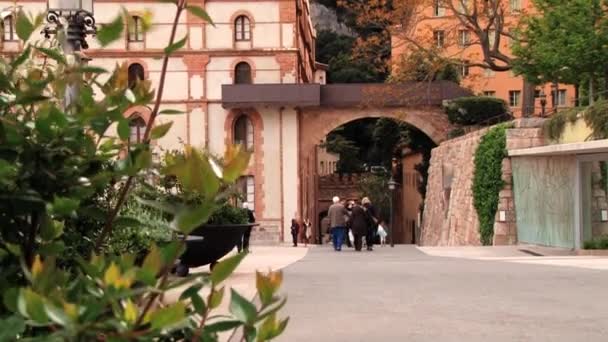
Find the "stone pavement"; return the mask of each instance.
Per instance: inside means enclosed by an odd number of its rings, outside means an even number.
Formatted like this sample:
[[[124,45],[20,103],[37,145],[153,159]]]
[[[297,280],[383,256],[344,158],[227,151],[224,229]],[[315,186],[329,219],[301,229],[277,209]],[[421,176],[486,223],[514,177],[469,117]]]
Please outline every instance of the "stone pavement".
[[[246,298],[253,299],[256,293],[256,282],[255,273],[257,269],[262,272],[272,270],[279,270],[303,258],[308,251],[308,248],[300,247],[275,246],[271,247],[265,246],[251,246],[252,252],[247,256],[235,271],[231,277],[225,281],[224,286],[226,287],[224,300],[219,308],[213,314],[225,314],[229,312],[228,308],[230,300],[230,288],[234,289]],[[164,303],[170,303],[175,301],[188,286],[186,285],[169,292],[165,297]],[[209,266],[204,266],[199,268],[191,269],[191,272],[209,272]],[[200,294],[205,299],[209,292],[208,289],[203,289]],[[221,336],[221,341],[227,341],[230,337],[230,333]],[[236,253],[235,249],[232,254]]]
[[[292,317],[286,332],[278,341],[294,342],[303,341],[468,341],[606,341],[608,337],[608,272],[570,264],[607,263],[608,259],[564,256],[536,257],[528,254],[516,255],[505,250],[468,252],[479,256],[466,258],[430,256],[413,246],[380,247],[371,253],[357,253],[347,250],[337,254],[327,247],[312,248],[305,258],[285,269],[285,290],[289,297],[285,313]],[[569,260],[569,264],[562,266],[554,260]]]

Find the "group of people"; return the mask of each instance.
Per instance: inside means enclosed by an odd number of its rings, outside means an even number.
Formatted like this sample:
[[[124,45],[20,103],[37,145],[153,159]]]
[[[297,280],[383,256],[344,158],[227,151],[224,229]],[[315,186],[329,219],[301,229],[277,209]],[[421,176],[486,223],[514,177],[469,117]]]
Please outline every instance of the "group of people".
[[[361,251],[363,247],[363,239],[365,238],[366,247],[368,251],[372,251],[376,236],[380,237],[381,243],[384,243],[387,234],[383,226],[383,222],[379,219],[376,211],[369,198],[365,197],[359,203],[353,200],[347,203],[338,197],[334,197],[333,202],[328,211],[329,226],[334,249],[340,252],[345,241],[349,248],[351,244],[350,237],[352,233],[352,243],[356,251]]]

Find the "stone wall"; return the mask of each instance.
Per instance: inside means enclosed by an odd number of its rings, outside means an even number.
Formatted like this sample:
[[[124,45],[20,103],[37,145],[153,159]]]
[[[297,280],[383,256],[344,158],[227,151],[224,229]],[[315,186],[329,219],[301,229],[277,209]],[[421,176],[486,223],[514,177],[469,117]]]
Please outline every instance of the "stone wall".
[[[474,155],[481,139],[490,128],[484,128],[443,143],[432,151],[420,242],[421,245],[442,246],[473,245],[480,245],[479,226],[478,218],[473,202],[472,186],[474,171]],[[498,245],[517,244],[517,235],[515,209],[512,190],[512,182],[511,163],[510,159],[505,158],[502,165],[503,179],[505,186],[499,195],[499,202],[494,229],[494,244]],[[543,121],[535,119],[521,119],[513,122],[513,128],[507,130],[507,149],[516,149],[545,145],[541,127]]]

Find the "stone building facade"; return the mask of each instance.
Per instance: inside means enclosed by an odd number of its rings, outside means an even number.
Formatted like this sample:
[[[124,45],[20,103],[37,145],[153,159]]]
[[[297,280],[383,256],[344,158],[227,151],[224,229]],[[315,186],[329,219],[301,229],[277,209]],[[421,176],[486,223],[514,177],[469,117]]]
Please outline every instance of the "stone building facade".
[[[314,60],[315,32],[310,19],[309,0],[189,0],[192,5],[203,7],[215,23],[211,25],[184,11],[177,28],[177,39],[187,36],[186,46],[170,58],[162,109],[174,109],[182,111],[185,115],[159,116],[156,123],[173,121],[172,132],[155,143],[159,150],[181,149],[184,143],[207,149],[216,154],[223,154],[228,144],[242,143],[253,152],[251,164],[240,183],[260,222],[262,230],[274,232],[271,239],[278,240],[285,228],[285,217],[291,217],[298,209],[299,201],[297,188],[299,183],[298,164],[298,109],[294,106],[271,107],[251,105],[227,108],[223,104],[222,84],[304,84],[324,80],[324,71],[317,68]],[[161,71],[163,50],[168,44],[172,23],[176,12],[174,4],[149,1],[117,0],[95,0],[94,15],[98,26],[110,22],[125,9],[133,19],[126,23],[128,30],[123,38],[102,49],[94,38],[88,37],[89,49],[84,52],[93,60],[89,64],[113,70],[117,63],[128,62],[130,78],[150,80],[157,89]],[[24,42],[19,41],[15,32],[15,4],[32,14],[46,12],[46,0],[19,1],[0,1],[0,13],[4,30],[0,48],[0,53],[5,56],[17,53],[24,47]],[[151,106],[138,106],[123,114],[132,121],[132,139],[139,139],[151,110]],[[151,12],[153,16],[151,29],[144,33],[141,18]],[[34,35],[33,40],[43,40],[42,36]]]

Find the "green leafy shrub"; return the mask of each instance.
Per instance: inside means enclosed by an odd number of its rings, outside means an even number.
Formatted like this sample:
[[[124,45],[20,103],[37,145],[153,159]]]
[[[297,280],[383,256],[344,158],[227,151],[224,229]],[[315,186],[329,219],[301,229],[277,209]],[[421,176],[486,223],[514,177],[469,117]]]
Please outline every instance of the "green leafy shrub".
[[[483,136],[475,153],[475,167],[472,188],[474,200],[474,206],[478,215],[480,234],[482,245],[492,245],[494,222],[499,200],[499,192],[504,187],[504,183],[502,179],[502,160],[507,157],[506,144],[506,133],[507,125],[501,124],[492,128]]]
[[[545,122],[543,128],[546,135],[550,140],[558,141],[561,137],[563,133],[567,122],[572,123],[576,122],[579,113],[584,110],[581,108],[574,108],[558,112],[553,114],[551,118]]]
[[[448,139],[451,139],[465,135],[466,132],[465,132],[464,128],[460,127],[456,128],[455,128],[448,132]]]
[[[594,139],[604,139],[608,138],[608,100],[603,99],[596,102],[592,105],[586,108],[584,113],[584,117],[585,121],[592,131]]]
[[[445,108],[449,121],[454,124],[465,125],[469,125],[484,124],[487,120],[500,118],[503,117],[503,121],[509,119],[508,110],[507,106],[504,100],[493,97],[463,97],[450,101]]]
[[[245,224],[249,223],[248,218],[248,211],[243,208],[239,208],[228,203],[225,203],[214,212],[209,219],[208,224],[218,225],[237,224]]]
[[[584,242],[584,249],[594,249],[599,250],[599,249],[603,250],[608,249],[608,236],[600,236],[602,237],[597,237],[590,240]]]
[[[170,56],[186,44],[186,39],[177,40],[175,34],[181,15],[186,12],[210,22],[204,9],[181,0],[171,2],[176,8],[172,34],[163,56],[159,91],[155,94],[149,81],[137,82],[133,88],[129,86],[126,62],[110,73],[102,68],[70,64],[60,50],[29,44],[12,60],[0,59],[0,228],[0,268],[2,272],[0,312],[0,334],[2,340],[55,341],[217,341],[219,332],[241,328],[243,341],[266,341],[280,335],[289,319],[278,320],[277,314],[287,301],[277,293],[283,279],[280,271],[257,275],[258,303],[252,303],[231,289],[229,315],[211,315],[222,303],[225,293],[224,283],[246,255],[238,254],[217,264],[211,273],[192,274],[186,279],[170,278],[170,271],[184,250],[188,234],[205,223],[226,198],[226,191],[249,165],[250,154],[240,147],[229,147],[220,164],[186,145],[184,152],[160,168],[152,162],[151,140],[161,139],[170,129],[172,122],[154,125],[157,115],[175,113],[159,111]],[[138,198],[139,205],[132,203],[130,195],[137,186],[147,187],[150,173],[174,178],[184,192],[197,198],[173,202],[166,198]],[[142,142],[129,144],[129,121],[122,115],[129,107],[154,103]],[[122,38],[125,19],[120,15],[97,31],[97,38],[102,47]],[[16,31],[20,39],[27,42],[40,21],[18,13]],[[175,302],[166,304],[160,301],[168,292],[182,287],[187,288]],[[77,88],[68,104],[63,104],[67,86]],[[183,235],[183,239],[173,239],[166,228],[168,221],[172,230]],[[139,239],[135,245],[120,245],[130,238]],[[171,240],[159,246],[151,241],[162,241]],[[102,81],[99,76],[106,73],[110,75]],[[119,243],[107,243],[118,238]]]

